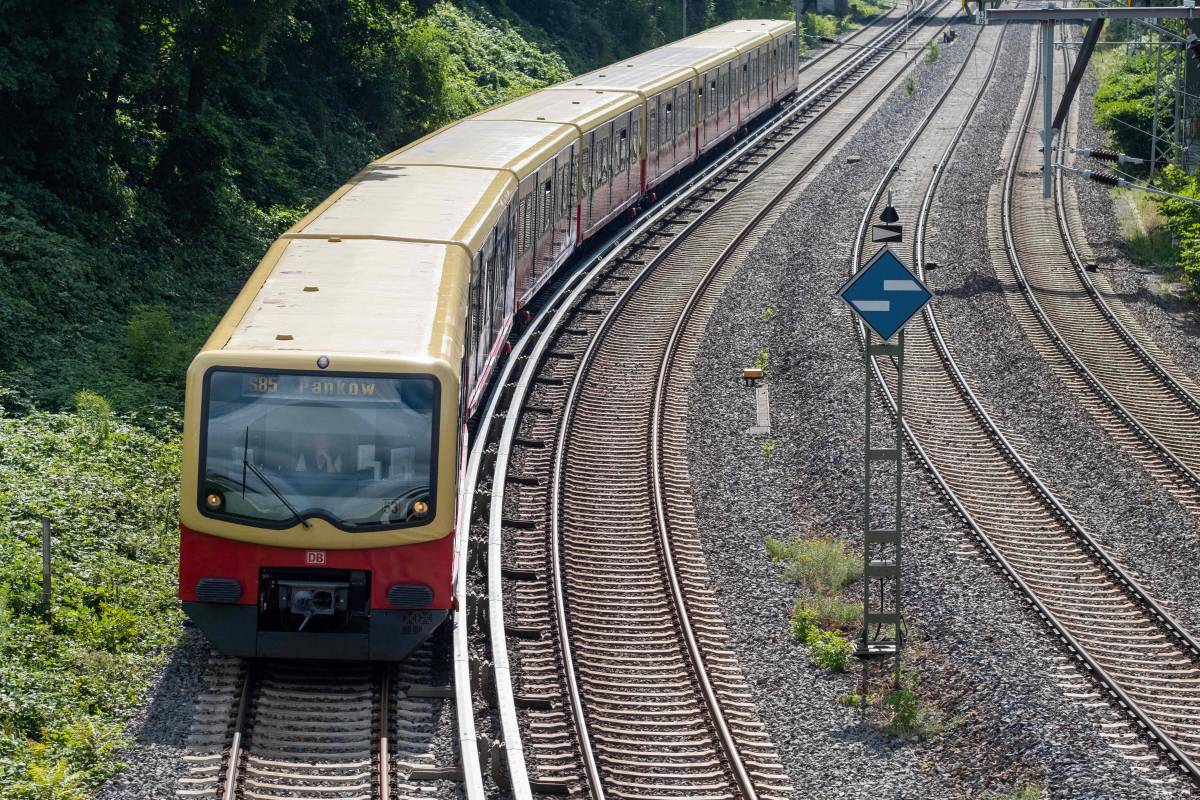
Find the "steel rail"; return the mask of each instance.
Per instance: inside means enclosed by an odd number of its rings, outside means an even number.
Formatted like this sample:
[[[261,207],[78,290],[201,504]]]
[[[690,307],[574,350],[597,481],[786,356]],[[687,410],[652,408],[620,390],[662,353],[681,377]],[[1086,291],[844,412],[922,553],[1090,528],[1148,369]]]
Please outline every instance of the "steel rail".
[[[550,539],[557,627],[571,707],[575,718],[577,735],[593,797],[600,800],[605,797],[596,764],[592,757],[582,698],[576,682],[565,604],[565,580],[562,570],[560,517],[561,488],[564,483],[566,436],[574,414],[582,381],[575,381],[569,389],[557,439],[551,488]],[[639,273],[609,311],[592,338],[580,361],[577,374],[583,375],[610,326],[635,292],[665,257],[675,250],[681,241],[698,227],[788,148],[784,145],[773,152],[735,187],[691,220]],[[678,586],[677,575],[668,567],[678,619],[687,632],[685,638],[696,668],[696,677],[740,789],[748,799],[758,797],[741,761],[716,697],[704,673],[703,660],[687,620],[686,605]],[[741,232],[739,241],[770,211],[772,206],[795,187],[811,169],[837,143],[836,139],[828,142],[810,161],[808,167],[791,178],[786,186],[755,218],[754,223]],[[899,70],[876,95],[883,95],[905,70]],[[857,60],[839,71],[839,76],[848,74],[858,65]],[[819,87],[814,102],[830,90],[827,84]],[[851,127],[867,110],[865,106],[845,127]],[[928,18],[923,16],[912,33],[926,26]],[[823,117],[827,110],[805,124],[806,129]],[[880,42],[867,56],[872,56],[888,42]],[[898,23],[897,29],[907,31],[907,23]],[[761,131],[760,136],[764,139],[771,131]],[[670,553],[670,545],[667,541],[664,553]],[[666,527],[660,526],[660,534],[665,536]],[[509,414],[514,425],[517,414]],[[798,132],[789,141],[800,137]],[[950,23],[943,23],[940,30]]]
[[[989,437],[999,445],[1009,463],[1013,465],[1062,524],[1077,538],[1087,554],[1105,570],[1129,599],[1151,613],[1151,617],[1195,657],[1200,657],[1200,645],[1155,601],[1144,593],[1136,583],[1079,524],[1029,467],[980,403],[950,353],[931,308],[922,312],[947,372]],[[932,457],[922,444],[908,422],[903,422],[905,438],[915,451],[955,510],[1011,583],[1017,587],[1072,655],[1090,671],[1094,681],[1110,693],[1120,708],[1134,719],[1177,764],[1195,780],[1200,779],[1196,766],[1143,711],[1045,604],[974,518],[966,504],[937,468]],[[922,202],[916,233],[917,270],[923,275],[924,246],[929,214],[944,169],[939,168],[933,174]],[[850,268],[856,270],[870,217],[882,194],[882,188],[873,197],[856,234],[855,257]],[[969,117],[969,113],[955,132],[938,165],[945,166],[961,141]],[[893,414],[896,410],[894,396],[876,360],[872,371]],[[1029,92],[1022,124],[1028,126],[1037,94],[1036,90]],[[856,326],[861,342],[866,340],[866,329],[859,322]],[[885,189],[891,173],[880,183]],[[1014,154],[1020,150],[1020,141],[1014,145]]]
[[[390,692],[391,688],[390,674],[387,666],[379,667],[381,673],[379,693],[380,697],[378,750],[379,772],[378,779],[379,795],[378,800],[390,800],[391,796],[390,785],[390,755],[389,740],[391,715],[390,710]]]
[[[1007,252],[1023,294],[1048,339],[1096,396],[1136,436],[1149,446],[1171,468],[1196,490],[1200,490],[1200,476],[1153,433],[1114,395],[1083,361],[1061,334],[1043,307],[1028,279],[1018,251],[1012,223],[1013,192],[1018,159],[1024,147],[1023,138],[1018,142],[1006,176],[1003,200],[1003,227]],[[1134,356],[1161,378],[1169,392],[1175,394],[1193,410],[1200,414],[1200,406],[1186,392],[1181,396],[1172,388],[1176,383],[1132,338],[1104,306],[1100,313],[1114,323],[1115,332],[1130,346]],[[1061,198],[1061,171],[1059,171],[1055,203],[1058,223],[1074,267],[1080,273],[1084,272],[1073,243],[1069,240]],[[1066,139],[1065,126],[1059,144],[1059,164],[1062,157],[1062,142]],[[1086,285],[1092,298],[1099,297],[1088,280]]]
[[[698,284],[687,301],[671,332],[663,358],[659,366],[652,408],[651,433],[651,473],[657,526],[672,596],[693,663],[703,666],[704,658],[691,626],[683,593],[672,553],[669,516],[666,506],[662,461],[663,417],[666,405],[667,383],[677,351],[695,311],[713,281],[748,237],[808,173],[807,168],[793,177],[742,229],[720,254]],[[713,715],[718,734],[730,756],[736,782],[745,797],[752,798],[758,796],[737,752],[737,748],[723,716],[714,690],[703,669],[698,669],[697,674],[704,695]],[[937,103],[938,108],[949,94],[948,90]],[[818,161],[828,148],[813,159],[813,164]],[[977,37],[972,43],[968,56],[975,48]]]
[[[237,800],[238,777],[240,773],[240,765],[244,741],[244,734],[247,726],[251,697],[256,679],[256,669],[253,662],[247,662],[233,734],[226,762],[226,774],[222,800]]]
[[[1141,340],[1130,331],[1113,311],[1102,293],[1096,286],[1088,272],[1078,251],[1065,209],[1064,186],[1065,179],[1060,169],[1055,181],[1055,198],[1060,230],[1078,277],[1095,303],[1097,308],[1111,324],[1114,330],[1138,357],[1163,383],[1165,388],[1200,416],[1200,401],[1167,370],[1157,360],[1145,347]],[[1066,150],[1066,124],[1058,144],[1058,164],[1065,164]]]
[[[889,54],[881,50],[903,32],[910,39],[927,22],[924,16],[897,21],[879,35],[876,46],[864,48],[806,90],[755,133],[689,179],[645,217],[621,230],[576,274],[582,277],[563,287],[514,349],[497,385],[507,385],[517,360],[524,358],[527,364],[512,394],[494,463],[496,471],[491,490],[488,544],[489,628],[503,738],[512,793],[516,800],[532,798],[512,691],[504,627],[501,577],[501,533],[503,501],[507,464],[521,409],[550,339],[541,335],[543,330],[557,330],[590,283],[614,264],[628,242],[646,232],[714,182],[727,169],[779,131],[794,118],[812,108],[856,70],[869,65],[875,56]],[[494,392],[473,450],[466,476],[470,490],[464,493],[464,520],[471,517],[483,451],[488,445],[488,431],[498,406],[499,394]],[[456,688],[456,697],[469,696],[469,665],[464,662],[460,671],[456,631],[456,685],[459,671],[468,687],[466,692]],[[461,547],[459,572],[465,587],[466,546]],[[749,173],[754,175],[773,160],[774,154]],[[476,740],[462,736],[465,726],[460,725],[461,747]],[[527,351],[534,330],[538,331],[534,351]],[[555,316],[544,329],[541,321],[552,310]],[[806,123],[805,128],[824,116],[828,108]],[[569,289],[571,293],[565,303],[560,299]],[[464,716],[460,700],[459,720]],[[732,192],[717,200],[721,204]],[[928,3],[921,12],[937,4]]]

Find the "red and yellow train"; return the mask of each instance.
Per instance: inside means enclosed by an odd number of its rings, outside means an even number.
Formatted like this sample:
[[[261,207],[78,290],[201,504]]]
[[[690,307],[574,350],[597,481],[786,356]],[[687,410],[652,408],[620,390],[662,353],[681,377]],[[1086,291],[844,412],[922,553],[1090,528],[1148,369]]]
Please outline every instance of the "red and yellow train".
[[[188,370],[181,503],[180,596],[184,609],[221,652],[241,656],[391,660],[403,658],[443,623],[455,606],[452,584],[457,485],[467,448],[465,423],[475,411],[518,312],[589,237],[796,89],[798,57],[795,25],[788,21],[752,20],[730,23],[520,98],[456,123],[371,163],[274,243]]]

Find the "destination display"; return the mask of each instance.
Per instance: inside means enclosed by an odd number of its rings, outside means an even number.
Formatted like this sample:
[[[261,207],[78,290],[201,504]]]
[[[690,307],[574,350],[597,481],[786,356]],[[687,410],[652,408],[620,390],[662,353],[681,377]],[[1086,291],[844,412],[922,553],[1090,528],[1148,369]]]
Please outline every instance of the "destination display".
[[[243,377],[242,395],[249,397],[268,397],[284,399],[299,399],[336,397],[341,398],[386,399],[387,389],[394,381],[383,379],[290,374],[286,373],[245,373]]]

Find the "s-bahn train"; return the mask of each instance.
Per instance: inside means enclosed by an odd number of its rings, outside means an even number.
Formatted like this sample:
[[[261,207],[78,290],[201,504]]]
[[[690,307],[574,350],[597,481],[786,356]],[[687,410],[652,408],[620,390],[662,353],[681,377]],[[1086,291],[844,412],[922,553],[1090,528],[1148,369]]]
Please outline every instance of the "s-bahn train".
[[[184,610],[220,651],[236,656],[393,660],[403,658],[441,625],[455,606],[452,588],[457,483],[466,458],[466,428],[501,353],[516,315],[589,237],[797,88],[798,49],[793,22],[747,19],[733,22],[525,96],[453,124],[372,163],[274,242],[188,370],[181,497],[180,597]]]

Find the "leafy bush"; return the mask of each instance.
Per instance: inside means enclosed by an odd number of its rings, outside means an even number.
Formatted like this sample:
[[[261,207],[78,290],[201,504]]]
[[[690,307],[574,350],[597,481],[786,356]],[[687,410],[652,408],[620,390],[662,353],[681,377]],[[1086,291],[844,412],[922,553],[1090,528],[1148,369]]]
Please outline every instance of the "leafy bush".
[[[1185,284],[1196,300],[1200,303],[1200,207],[1184,200],[1165,197],[1158,200],[1159,211],[1173,239],[1178,242],[1177,266]],[[1200,198],[1200,187],[1196,178],[1173,166],[1167,166],[1156,176],[1156,183],[1165,190],[1187,197]]]
[[[792,636],[798,641],[808,644],[817,639],[821,632],[815,613],[810,609],[798,603],[794,608],[789,623],[789,629]]]
[[[88,390],[80,390],[75,396],[76,412],[78,416],[80,429],[93,446],[102,446],[107,442],[111,428],[112,416],[111,406],[105,398]]]
[[[178,447],[172,419],[164,432],[147,431],[112,417],[104,398],[90,392],[78,393],[79,412],[0,418],[0,779],[6,800],[90,797],[96,786],[118,768],[115,753],[124,726],[178,635],[180,615],[176,599]],[[53,596],[48,615],[41,609],[41,518],[50,517],[53,531]]]
[[[70,408],[74,392],[85,386],[103,393],[122,414],[156,406],[179,407],[185,364],[273,239],[371,159],[454,119],[570,74],[562,57],[527,40],[516,27],[472,3],[465,9],[447,2],[318,3],[271,0],[250,4],[97,4],[63,9],[19,0],[0,22],[0,37],[13,57],[0,62],[0,117],[6,122],[0,153],[0,370],[42,408]],[[512,16],[506,4],[487,3]]]
[[[850,657],[853,653],[853,647],[851,643],[841,636],[832,632],[826,631],[819,634],[814,640],[809,642],[810,652],[815,662],[822,668],[836,672],[842,672],[846,671]]]
[[[1136,157],[1148,157],[1150,149],[1150,136],[1154,123],[1155,54],[1144,52],[1133,55],[1117,55],[1110,58],[1100,76],[1100,83],[1094,99],[1095,117],[1097,124],[1109,133],[1117,150]],[[1159,122],[1162,129],[1169,127],[1173,112],[1173,102],[1160,103]],[[1168,75],[1173,73],[1176,56],[1169,52],[1163,54],[1163,68]]]
[[[837,18],[830,15],[822,15],[809,12],[803,15],[802,26],[810,40],[822,37],[835,37],[839,31],[839,24]]]
[[[930,43],[926,51],[924,60],[928,64],[933,64],[939,62],[941,55],[941,49],[939,44],[935,41]]]
[[[890,734],[902,739],[917,740],[927,738],[941,732],[944,728],[940,713],[933,709],[921,705],[919,696],[914,688],[900,688],[889,694],[887,700],[893,714],[891,721],[885,730]]]
[[[915,75],[909,74],[905,78],[902,85],[902,91],[905,97],[910,96],[916,92],[919,87],[919,80]]]

